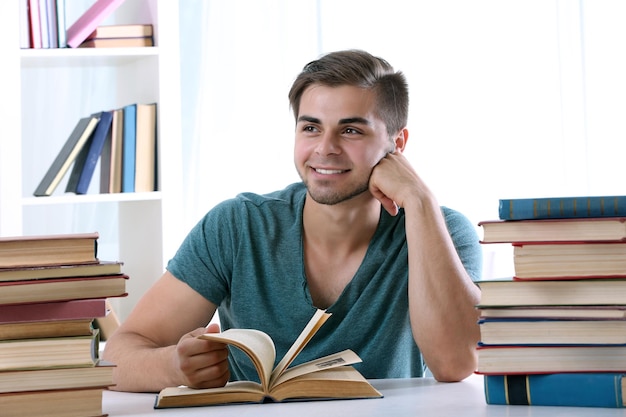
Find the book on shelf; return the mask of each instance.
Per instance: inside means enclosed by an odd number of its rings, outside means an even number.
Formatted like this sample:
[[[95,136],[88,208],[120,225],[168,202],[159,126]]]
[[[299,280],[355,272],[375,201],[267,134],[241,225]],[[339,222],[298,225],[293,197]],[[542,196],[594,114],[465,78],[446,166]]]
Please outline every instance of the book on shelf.
[[[98,122],[98,118],[93,116],[89,116],[80,119],[71,134],[54,160],[34,192],[34,196],[50,196],[57,187],[64,176],[95,129]]]
[[[626,242],[564,242],[556,243],[546,242],[542,243],[535,242],[531,243],[513,243],[513,261],[516,279],[576,278],[591,277],[626,277]]]
[[[94,388],[106,387],[114,385],[113,380],[113,372],[115,365],[107,361],[99,360],[94,366],[82,367],[68,367],[5,371],[0,372],[0,393],[12,393],[32,391],[59,390],[82,388],[89,387]]]
[[[58,278],[84,276],[111,275],[122,273],[122,267],[123,263],[119,261],[105,261],[99,260],[99,262],[83,264],[54,265],[38,266],[6,267],[0,269],[0,282],[5,281],[14,281],[35,279]]]
[[[541,374],[499,375],[484,375],[484,391],[487,404],[500,405],[562,406],[573,407],[589,407],[622,408],[626,406],[626,383],[625,378],[626,374],[619,372],[615,373],[563,373]]]
[[[541,306],[507,307],[485,307],[479,308],[480,319],[529,319],[533,318],[573,320],[609,320],[607,319],[621,320],[626,319],[626,306],[566,306]]]
[[[477,347],[478,359],[477,374],[539,374],[573,372],[626,372],[626,345],[543,345],[539,346],[521,345],[480,345]]]
[[[106,316],[108,311],[107,300],[103,298],[86,299],[54,302],[48,302],[4,305],[0,305],[0,324],[16,323],[43,322],[61,320],[91,319]]]
[[[137,104],[133,103],[123,107],[123,137],[121,186],[121,192],[134,192],[135,180],[136,146],[136,116]]]
[[[3,416],[10,417],[36,416],[59,417],[106,416],[103,412],[102,404],[104,387],[97,388],[67,389],[37,391],[31,391],[16,393],[8,393],[0,394],[0,408]]]
[[[91,233],[78,233],[47,235],[0,237],[0,268],[9,268],[42,266],[98,263],[97,252],[97,243],[99,236],[97,232]]]
[[[123,145],[123,109],[115,109],[113,112],[110,134],[106,139],[101,155],[100,176],[100,193],[121,193],[122,154]]]
[[[96,0],[77,20],[68,27],[67,32],[67,45],[72,48],[78,47],[100,24],[124,2],[124,0]]]
[[[126,282],[129,277],[123,273],[115,275],[95,276],[48,279],[29,280],[9,282],[0,282],[0,305],[62,301],[96,298],[105,298],[122,297],[126,295]]]
[[[91,334],[93,330],[92,322],[95,318],[87,318],[85,319],[53,320],[26,322],[0,323],[0,340],[42,338],[48,338],[66,336],[86,336]]]
[[[626,278],[603,278],[564,280],[517,280],[509,278],[507,279],[481,280],[476,282],[481,290],[481,299],[477,308],[514,306],[603,306],[626,305]]]
[[[75,193],[78,182],[82,171],[88,156],[89,150],[93,141],[93,137],[99,123],[94,130],[82,147],[72,164],[65,190],[66,193],[69,192]],[[99,120],[99,116],[97,116]]]
[[[156,116],[157,112],[156,103],[138,103],[136,106],[136,150],[135,155],[136,159],[135,166],[135,192],[148,192],[155,191],[156,187]]]
[[[0,340],[0,371],[36,369],[59,367],[91,367],[97,365],[99,353],[99,336],[97,330],[93,330],[89,336],[66,336],[26,339]]]
[[[250,357],[258,372],[260,383],[252,381],[241,381],[229,382],[225,387],[206,389],[193,389],[186,387],[170,387],[164,389],[158,394],[154,408],[182,407],[232,403],[299,400],[364,398],[378,398],[383,396],[351,365],[362,361],[355,353],[348,350],[289,368],[292,362],[330,315],[322,310],[317,310],[298,338],[275,367],[275,349],[272,339],[265,333],[252,329],[229,329],[221,333],[210,333],[199,336],[199,338],[217,341],[231,345],[240,349]]]
[[[153,37],[142,37],[140,38],[98,38],[90,39],[86,40],[79,45],[78,48],[104,48],[145,47],[149,47],[154,46]]]
[[[499,218],[503,220],[515,220],[561,218],[609,217],[626,217],[626,196],[573,196],[568,197],[525,198],[507,199],[499,199]]]
[[[21,49],[27,49],[31,47],[30,31],[30,27],[29,8],[28,6],[29,0],[23,0],[19,2],[19,21],[20,39],[19,43]]]
[[[485,345],[537,345],[552,344],[571,345],[594,344],[626,344],[626,320],[622,319],[587,320],[579,319],[547,319],[543,318],[527,319],[508,319],[479,319],[480,337],[480,344]]]
[[[42,48],[41,15],[40,17],[39,0],[28,0],[29,27],[30,31],[30,47],[38,49],[38,48]]]
[[[57,16],[56,3],[55,5],[56,0],[39,0],[42,2],[41,7],[45,8],[45,29],[47,30],[48,42],[48,48],[59,48],[58,37]]]
[[[591,217],[585,218],[526,220],[494,220],[482,221],[478,223],[483,232],[481,243],[509,243],[540,242],[579,242],[602,241],[626,241],[626,217]]]
[[[132,38],[153,37],[153,24],[117,24],[115,25],[102,25],[97,27],[86,39],[88,40],[97,38],[98,39],[121,38]]]
[[[56,13],[57,23],[57,33],[58,47],[63,48],[67,47],[67,32],[66,15],[65,11],[66,7],[66,0],[55,0]]]
[[[86,145],[81,152],[84,156],[78,158],[75,163],[74,168],[76,172],[72,171],[66,188],[66,192],[72,192],[78,194],[86,194],[88,190],[92,177],[101,154],[104,143],[110,131],[112,119],[112,112],[108,111],[103,111],[97,114],[99,121],[89,142],[87,147]]]

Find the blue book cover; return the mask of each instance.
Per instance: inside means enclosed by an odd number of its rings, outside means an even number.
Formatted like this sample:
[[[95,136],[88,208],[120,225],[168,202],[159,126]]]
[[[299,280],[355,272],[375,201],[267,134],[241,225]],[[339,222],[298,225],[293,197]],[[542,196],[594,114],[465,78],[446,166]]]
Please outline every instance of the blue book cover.
[[[112,119],[112,112],[108,111],[104,111],[99,114],[100,120],[93,134],[86,158],[79,177],[75,192],[78,194],[86,194],[88,190],[98,160],[102,151],[105,140],[110,131]]]
[[[625,374],[621,373],[565,373],[518,375],[484,375],[484,382],[485,397],[488,404],[503,405],[559,406],[582,407],[624,408],[625,406],[622,392]]]
[[[568,218],[613,217],[626,215],[626,196],[582,196],[578,197],[529,198],[515,199],[499,199],[499,218],[503,220],[553,219]]]
[[[122,192],[135,192],[135,174],[136,152],[136,104],[131,104],[123,107],[123,144],[122,167]]]

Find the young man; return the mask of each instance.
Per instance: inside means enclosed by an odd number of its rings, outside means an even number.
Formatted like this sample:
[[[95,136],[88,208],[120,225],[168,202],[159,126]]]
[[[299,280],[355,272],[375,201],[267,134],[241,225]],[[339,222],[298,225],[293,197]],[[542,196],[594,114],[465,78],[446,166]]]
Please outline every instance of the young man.
[[[306,65],[292,86],[289,97],[296,121],[294,162],[302,181],[269,195],[243,194],[217,205],[192,230],[159,281],[144,295],[132,313],[107,343],[104,358],[117,364],[114,390],[157,391],[166,386],[214,387],[224,385],[228,380],[257,379],[256,370],[236,348],[230,355],[225,345],[194,338],[201,333],[220,331],[215,324],[205,328],[218,308],[222,328],[257,328],[269,334],[274,340],[280,360],[318,307],[333,314],[296,359],[300,362],[351,348],[364,360],[356,366],[366,378],[422,377],[425,363],[439,381],[459,381],[475,371],[479,332],[475,307],[479,300],[479,291],[472,280],[478,279],[482,265],[481,249],[474,228],[462,214],[441,206],[402,153],[407,143],[408,88],[404,76],[385,61],[362,51],[351,50],[330,53]]]

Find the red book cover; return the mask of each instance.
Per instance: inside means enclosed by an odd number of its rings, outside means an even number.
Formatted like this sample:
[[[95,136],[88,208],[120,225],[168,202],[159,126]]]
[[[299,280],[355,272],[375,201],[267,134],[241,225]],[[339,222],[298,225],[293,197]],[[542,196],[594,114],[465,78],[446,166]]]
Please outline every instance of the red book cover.
[[[103,317],[107,314],[106,299],[96,299],[74,300],[62,302],[55,302],[24,304],[10,305],[0,305],[0,324],[9,323],[26,322],[81,319]]]

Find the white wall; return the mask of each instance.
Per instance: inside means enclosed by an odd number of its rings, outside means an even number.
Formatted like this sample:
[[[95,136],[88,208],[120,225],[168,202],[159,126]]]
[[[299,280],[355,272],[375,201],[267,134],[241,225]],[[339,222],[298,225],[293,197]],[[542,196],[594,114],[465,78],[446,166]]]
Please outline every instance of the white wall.
[[[292,164],[293,124],[286,95],[292,80],[304,64],[325,52],[347,48],[361,48],[383,57],[407,75],[411,90],[410,133],[407,155],[444,204],[464,212],[473,222],[496,218],[499,198],[560,195],[625,194],[620,162],[624,154],[626,126],[622,123],[626,92],[625,3],[618,0],[571,1],[567,0],[442,0],[438,1],[372,0],[261,0],[201,0],[181,2],[183,73],[185,133],[188,172],[186,177],[187,225],[191,225],[214,204],[241,191],[266,192],[298,179]],[[508,246],[485,247],[486,276],[509,274],[512,270]]]

